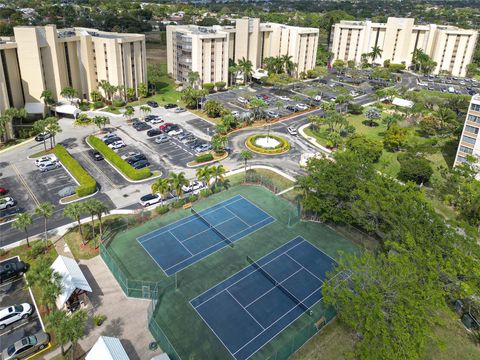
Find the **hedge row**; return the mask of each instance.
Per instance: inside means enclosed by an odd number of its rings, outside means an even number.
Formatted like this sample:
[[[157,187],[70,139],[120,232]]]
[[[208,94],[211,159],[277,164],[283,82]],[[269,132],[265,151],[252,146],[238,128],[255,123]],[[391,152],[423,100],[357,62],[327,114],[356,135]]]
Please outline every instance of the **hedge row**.
[[[246,143],[247,147],[254,151],[259,153],[270,154],[278,154],[286,152],[290,150],[290,144],[287,140],[277,136],[273,135],[268,135],[269,137],[279,141],[280,144],[274,148],[263,148],[256,145],[255,142],[257,138],[266,137],[268,136],[265,134],[259,134],[248,137]]]
[[[202,163],[206,162],[211,161],[214,159],[213,155],[210,153],[205,153],[207,154],[203,154],[196,156],[195,161],[198,163]]]
[[[97,188],[97,184],[95,179],[78,163],[62,145],[57,144],[54,148],[54,153],[58,159],[63,165],[72,175],[77,181],[80,185],[76,189],[76,196],[81,197],[87,196],[96,192]]]
[[[119,156],[116,152],[111,149],[100,139],[92,135],[88,136],[88,143],[103,155],[103,157],[111,163],[128,178],[136,181],[145,179],[150,177],[152,174],[148,167],[144,168],[138,170],[134,168]]]

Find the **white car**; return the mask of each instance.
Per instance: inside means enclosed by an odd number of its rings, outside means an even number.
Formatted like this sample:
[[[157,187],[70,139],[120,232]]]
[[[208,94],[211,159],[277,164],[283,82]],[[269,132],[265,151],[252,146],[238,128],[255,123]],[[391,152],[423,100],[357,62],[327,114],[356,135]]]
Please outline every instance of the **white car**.
[[[154,119],[153,119],[149,122],[154,125],[156,124],[160,124],[164,122],[165,121],[160,118],[156,118]]]
[[[118,135],[111,133],[108,134],[102,137],[102,141],[104,141],[110,138],[116,137]]]
[[[132,151],[128,152],[122,155],[121,158],[124,160],[126,160],[131,157],[138,155],[139,155],[141,154],[137,152],[133,152]]]
[[[0,199],[0,210],[3,210],[12,207],[16,205],[16,201],[11,197],[5,197]]]
[[[288,127],[287,130],[290,135],[292,135],[296,136],[298,134],[296,129],[293,127]]]
[[[174,112],[177,113],[181,113],[186,111],[187,110],[181,107],[178,107],[174,109]]]
[[[238,102],[240,102],[242,104],[248,104],[248,100],[243,97],[239,97],[237,98]]]
[[[239,112],[235,110],[233,111],[231,111],[231,115],[235,117],[238,117],[239,116]]]
[[[155,194],[148,194],[141,197],[139,201],[142,206],[147,207],[160,202],[162,201],[161,195],[157,193]]]
[[[204,182],[195,180],[196,181],[192,181],[188,186],[184,185],[183,184],[182,189],[185,193],[190,192],[194,192],[199,190],[205,187],[205,183]]]
[[[28,318],[33,312],[33,308],[30,304],[26,303],[21,303],[23,304],[11,306],[4,309],[0,310],[0,330],[4,329],[6,326],[18,321],[22,319]]]
[[[287,96],[278,96],[279,99],[286,101],[290,101],[291,99]]]
[[[168,132],[167,135],[173,137],[171,136],[176,136],[182,133],[183,133],[183,129],[179,128],[180,129],[175,129]]]
[[[301,103],[297,104],[296,103],[296,107],[301,110],[307,110],[309,108],[308,105]]]
[[[47,155],[49,156],[44,156],[40,158],[35,160],[35,164],[38,168],[42,163],[52,162],[53,161],[57,161],[57,159],[55,155]]]
[[[126,145],[122,140],[118,140],[120,141],[117,141],[113,143],[108,145],[108,147],[114,150],[119,149],[126,146]]]

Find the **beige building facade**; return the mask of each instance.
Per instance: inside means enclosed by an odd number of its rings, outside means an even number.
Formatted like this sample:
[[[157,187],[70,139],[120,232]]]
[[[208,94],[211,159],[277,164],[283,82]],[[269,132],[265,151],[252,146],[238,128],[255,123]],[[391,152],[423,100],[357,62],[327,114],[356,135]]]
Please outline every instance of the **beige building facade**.
[[[186,83],[189,71],[197,71],[200,76],[200,83],[214,83],[220,81],[228,82],[228,74],[229,60],[237,62],[244,58],[252,62],[253,70],[261,68],[266,57],[288,55],[292,57],[292,61],[297,65],[296,74],[315,68],[319,29],[295,27],[272,23],[260,23],[260,19],[252,18],[237,19],[234,26],[222,26],[202,27],[194,25],[167,26],[167,59],[168,71],[178,82]]]
[[[44,90],[50,90],[56,102],[62,100],[61,90],[68,86],[75,88],[80,99],[89,99],[91,91],[99,90],[99,82],[105,80],[116,86],[120,85],[137,89],[138,84],[147,82],[145,40],[144,35],[111,33],[84,28],[76,28],[57,30],[53,24],[41,27],[23,26],[14,28],[14,38],[3,38],[0,42],[0,98],[0,112],[10,107],[24,107],[31,112],[37,112],[43,102],[41,95]]]
[[[454,166],[458,165],[466,161],[467,156],[473,156],[478,159],[480,155],[480,94],[477,94],[472,97],[467,114],[456,155]]]
[[[387,59],[393,63],[404,64],[408,67],[412,64],[413,51],[420,48],[438,64],[432,73],[437,74],[443,71],[448,72],[454,76],[466,76],[466,66],[472,61],[478,36],[478,32],[474,30],[461,29],[453,26],[442,26],[433,24],[423,25],[415,25],[413,18],[399,18],[389,17],[386,23],[374,23],[370,21],[342,21],[334,25],[333,36],[330,49],[333,54],[333,60],[343,60],[348,61],[353,60],[359,65],[362,55],[370,52],[372,48],[377,46],[382,50],[382,54],[375,62],[381,64]]]

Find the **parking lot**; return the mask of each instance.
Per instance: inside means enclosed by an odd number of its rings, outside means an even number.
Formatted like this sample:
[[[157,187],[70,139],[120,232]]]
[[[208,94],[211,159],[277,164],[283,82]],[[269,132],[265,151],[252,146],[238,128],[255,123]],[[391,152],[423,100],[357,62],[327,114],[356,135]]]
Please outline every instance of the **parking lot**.
[[[5,283],[0,284],[0,309],[2,309],[14,305],[19,305],[23,303],[28,303],[33,306],[34,310],[32,314],[28,318],[20,320],[9,325],[4,329],[0,331],[0,352],[15,342],[27,336],[35,334],[43,329],[34,301],[26,285],[26,282],[24,276]]]
[[[419,87],[433,91],[439,91],[459,94],[470,95],[480,92],[480,82],[473,79],[449,77],[436,76],[430,75],[432,76],[422,76],[418,77],[417,83]]]

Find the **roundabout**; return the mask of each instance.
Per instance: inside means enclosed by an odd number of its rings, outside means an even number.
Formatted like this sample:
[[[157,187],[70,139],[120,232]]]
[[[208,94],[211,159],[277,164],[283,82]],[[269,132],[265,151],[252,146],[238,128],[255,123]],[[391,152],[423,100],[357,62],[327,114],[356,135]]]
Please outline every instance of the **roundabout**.
[[[287,153],[290,149],[290,143],[285,139],[281,137],[276,135],[266,134],[258,134],[250,136],[246,139],[245,145],[248,149],[256,153],[270,155],[277,155]]]

